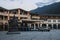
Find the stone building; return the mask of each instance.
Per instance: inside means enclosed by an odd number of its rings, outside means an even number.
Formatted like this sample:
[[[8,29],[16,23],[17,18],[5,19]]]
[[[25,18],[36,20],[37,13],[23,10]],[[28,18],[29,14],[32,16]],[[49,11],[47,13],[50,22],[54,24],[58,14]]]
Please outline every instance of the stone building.
[[[31,28],[31,30],[38,30],[38,28],[43,27],[50,27],[52,29],[60,29],[60,15],[50,14],[51,15],[47,14],[43,14],[45,15],[39,14],[30,13],[29,11],[25,11],[25,10],[19,8],[15,9],[12,9],[10,10],[0,7],[0,30],[4,30],[2,31],[8,30],[8,20],[11,19],[15,14],[16,18],[18,18],[19,21],[17,21],[21,23],[19,25],[21,28],[21,25],[27,25],[28,28]]]

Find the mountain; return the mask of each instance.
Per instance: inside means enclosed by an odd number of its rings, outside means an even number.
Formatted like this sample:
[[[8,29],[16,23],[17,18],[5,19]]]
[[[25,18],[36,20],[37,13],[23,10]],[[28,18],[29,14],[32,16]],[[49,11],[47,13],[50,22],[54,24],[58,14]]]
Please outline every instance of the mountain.
[[[41,14],[43,14],[48,15],[46,14],[50,15],[48,14],[53,15],[57,15],[55,14],[59,15],[60,13],[60,2],[56,3],[54,3],[43,7],[39,7],[35,9],[30,11],[32,13]]]

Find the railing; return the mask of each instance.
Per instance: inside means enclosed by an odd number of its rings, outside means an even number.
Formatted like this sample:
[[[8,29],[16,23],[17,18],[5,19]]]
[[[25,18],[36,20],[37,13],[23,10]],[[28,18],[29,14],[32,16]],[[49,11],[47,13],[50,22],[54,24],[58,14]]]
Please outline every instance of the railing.
[[[28,15],[19,15],[22,17],[28,17]]]
[[[8,23],[8,20],[0,20],[0,22],[7,23]]]
[[[8,13],[4,13],[0,12],[0,15],[7,16],[8,16]],[[9,13],[9,16],[13,16],[15,15],[11,13],[10,15]],[[15,14],[16,17],[18,17],[18,14]]]
[[[0,15],[7,16],[9,15],[6,13],[5,13],[0,12]]]
[[[50,24],[60,24],[60,22],[52,22],[44,21],[40,23],[44,23],[47,24],[45,23]]]
[[[0,12],[0,15],[7,16],[8,16],[8,13],[6,13]],[[22,17],[28,17],[28,15],[19,15]],[[12,13],[10,13],[9,16],[14,16],[14,14]],[[18,16],[18,14],[15,14],[15,16]]]

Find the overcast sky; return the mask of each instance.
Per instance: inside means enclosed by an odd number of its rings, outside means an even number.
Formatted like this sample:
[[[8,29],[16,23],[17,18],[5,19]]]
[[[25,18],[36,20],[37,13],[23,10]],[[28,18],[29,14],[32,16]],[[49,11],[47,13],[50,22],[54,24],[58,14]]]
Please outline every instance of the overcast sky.
[[[5,8],[8,9],[20,8],[28,11],[36,8],[39,6],[42,7],[43,6],[48,5],[55,2],[60,2],[60,0],[0,0],[0,6]],[[39,4],[40,4],[41,5],[39,5]],[[37,5],[38,5],[38,6],[37,7]]]

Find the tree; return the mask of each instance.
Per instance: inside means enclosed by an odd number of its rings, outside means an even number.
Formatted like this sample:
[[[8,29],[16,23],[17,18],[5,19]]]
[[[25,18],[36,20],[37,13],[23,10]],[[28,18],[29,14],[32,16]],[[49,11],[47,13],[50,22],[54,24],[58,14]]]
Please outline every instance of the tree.
[[[12,32],[18,31],[18,20],[15,16],[15,15],[12,17],[13,18],[8,21],[9,25],[9,29],[8,27],[9,30],[7,31]]]

